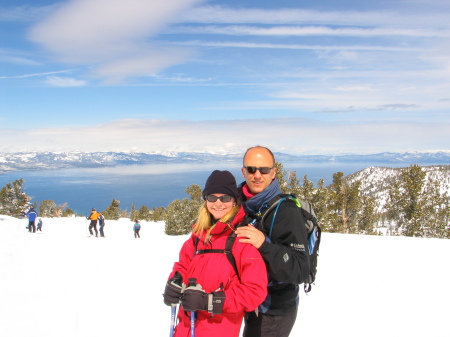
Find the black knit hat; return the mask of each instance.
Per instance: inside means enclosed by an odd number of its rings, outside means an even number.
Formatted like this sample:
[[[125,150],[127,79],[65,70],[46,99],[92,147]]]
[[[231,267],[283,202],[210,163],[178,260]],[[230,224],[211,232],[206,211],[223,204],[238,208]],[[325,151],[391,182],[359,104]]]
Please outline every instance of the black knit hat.
[[[225,170],[224,171],[216,170],[208,177],[206,182],[205,187],[203,191],[202,196],[205,200],[205,195],[216,194],[214,193],[226,194],[234,197],[237,202],[238,200],[238,192],[235,178],[230,172]]]

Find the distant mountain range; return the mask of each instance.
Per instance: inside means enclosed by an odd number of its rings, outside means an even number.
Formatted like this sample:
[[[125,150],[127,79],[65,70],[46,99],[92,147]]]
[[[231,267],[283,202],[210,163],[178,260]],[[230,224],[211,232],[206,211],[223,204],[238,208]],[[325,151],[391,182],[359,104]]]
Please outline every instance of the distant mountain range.
[[[218,154],[214,153],[200,153],[190,152],[166,153],[87,152],[23,152],[19,153],[0,153],[0,173],[28,170],[48,170],[68,168],[107,167],[122,165],[136,165],[158,163],[209,162],[238,162],[242,160],[243,153]],[[342,155],[302,155],[298,156],[281,153],[275,153],[277,161],[284,163],[289,162],[324,163],[328,162],[339,163],[367,163],[371,166],[394,164],[403,164],[407,166],[411,164],[428,165],[450,165],[450,151],[437,151],[435,152],[418,152],[392,153],[386,152],[377,154],[365,155],[348,154]]]

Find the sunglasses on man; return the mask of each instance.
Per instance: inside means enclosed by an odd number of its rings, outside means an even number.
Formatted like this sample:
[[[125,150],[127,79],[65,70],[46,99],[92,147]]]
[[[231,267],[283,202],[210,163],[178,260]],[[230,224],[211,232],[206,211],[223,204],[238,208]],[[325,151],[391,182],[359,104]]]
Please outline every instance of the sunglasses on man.
[[[261,174],[269,174],[273,168],[274,167],[262,167],[248,166],[244,166],[244,167],[247,171],[249,174],[253,174],[257,172],[258,171],[260,171]]]
[[[233,197],[229,195],[223,195],[219,197],[218,196],[210,195],[206,195],[205,199],[208,201],[213,203],[219,200],[224,203],[229,202],[233,199]]]

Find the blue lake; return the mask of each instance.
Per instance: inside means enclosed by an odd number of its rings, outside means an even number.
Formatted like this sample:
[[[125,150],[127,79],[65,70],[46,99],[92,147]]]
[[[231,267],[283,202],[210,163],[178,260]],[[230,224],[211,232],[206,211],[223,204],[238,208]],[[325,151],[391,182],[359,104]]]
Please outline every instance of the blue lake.
[[[13,172],[5,174],[0,174],[0,188],[20,178],[25,180],[23,187],[28,196],[33,197],[32,201],[53,200],[58,204],[68,203],[68,207],[77,213],[87,215],[93,206],[98,210],[103,210],[110,205],[113,199],[120,199],[120,208],[130,211],[133,202],[137,209],[144,204],[150,208],[163,206],[167,207],[171,201],[188,197],[184,190],[190,185],[197,184],[203,188],[206,180],[210,173],[216,169],[222,170],[227,169],[235,175],[238,184],[243,180],[240,168],[242,163],[230,162],[221,162],[217,163],[161,164],[122,166],[103,168],[93,168]],[[305,173],[315,185],[321,178],[325,180],[326,185],[332,183],[332,174],[339,171],[347,175],[371,166],[384,166],[389,167],[408,166],[408,164],[397,165],[391,164],[384,165],[365,163],[336,163],[316,164],[295,162],[283,163],[284,170],[297,172],[297,176],[301,181]]]

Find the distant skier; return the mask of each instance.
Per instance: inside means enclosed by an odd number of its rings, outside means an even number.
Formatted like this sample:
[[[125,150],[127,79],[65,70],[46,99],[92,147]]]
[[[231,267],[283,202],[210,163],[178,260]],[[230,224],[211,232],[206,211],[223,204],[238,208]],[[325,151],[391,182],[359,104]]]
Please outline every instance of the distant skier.
[[[88,218],[90,220],[89,231],[90,235],[93,235],[93,230],[92,230],[93,228],[95,232],[95,236],[98,237],[97,222],[98,218],[100,214],[95,209],[93,207],[90,215]]]
[[[35,221],[38,215],[32,206],[29,211],[26,213],[25,214],[29,219],[28,231],[31,232],[35,233],[36,231]]]
[[[138,220],[136,218],[135,223],[133,227],[134,233],[135,238],[140,238],[140,234],[139,233],[141,226]]]
[[[43,222],[41,218],[40,218],[37,225],[37,231],[41,231],[42,233],[42,228]]]
[[[104,234],[103,227],[104,229],[105,223],[105,219],[102,213],[98,213],[100,214],[98,218],[99,226],[100,237],[105,237]]]

